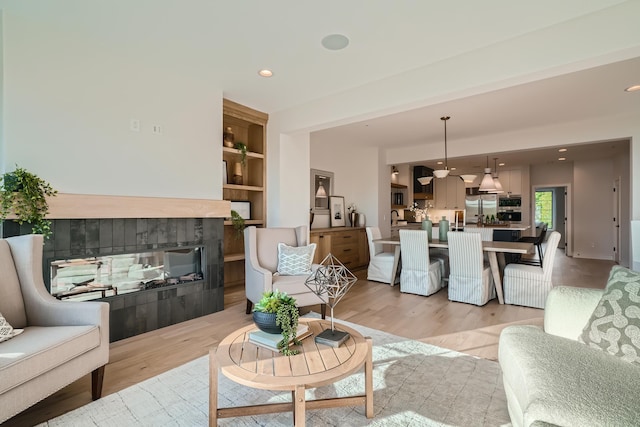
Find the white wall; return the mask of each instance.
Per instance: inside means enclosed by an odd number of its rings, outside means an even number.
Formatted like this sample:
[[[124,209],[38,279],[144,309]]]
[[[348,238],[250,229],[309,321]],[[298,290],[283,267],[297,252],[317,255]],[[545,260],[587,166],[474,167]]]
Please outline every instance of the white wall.
[[[179,11],[167,9],[148,20],[149,9],[142,5],[120,4],[121,10],[74,2],[29,5],[25,2],[5,11],[3,26],[4,57],[3,130],[4,149],[0,167],[11,171],[16,163],[48,181],[61,193],[100,194],[222,199],[221,173],[222,91],[209,77],[210,62],[193,63],[186,52],[195,43],[181,26],[171,26],[179,17]],[[130,131],[130,119],[140,120],[141,132]],[[113,26],[115,16],[124,11],[117,30]],[[192,25],[205,24],[204,17],[193,17]],[[152,134],[152,125],[161,125],[162,135]],[[201,36],[206,37],[208,28],[203,25]]]
[[[310,153],[310,168],[334,172],[334,185],[333,189],[334,195],[345,196],[345,208],[352,203],[356,204],[359,212],[363,213],[366,218],[366,224],[376,226],[380,223],[379,219],[381,214],[389,218],[389,212],[381,213],[380,208],[382,201],[386,203],[386,211],[389,207],[389,199],[390,178],[389,174],[383,173],[380,164],[378,149],[373,147],[356,147],[344,141],[335,141],[334,143],[320,145],[312,143]],[[305,207],[309,205],[309,184],[307,184],[305,195],[307,200]],[[311,173],[307,169],[307,176]],[[381,194],[382,188],[386,190]]]

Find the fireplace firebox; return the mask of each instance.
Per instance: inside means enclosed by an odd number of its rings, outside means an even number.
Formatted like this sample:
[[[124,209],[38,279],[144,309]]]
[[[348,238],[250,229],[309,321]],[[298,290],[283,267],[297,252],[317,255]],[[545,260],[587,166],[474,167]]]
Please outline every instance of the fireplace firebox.
[[[53,236],[45,241],[43,259],[43,278],[49,293],[61,299],[90,299],[108,302],[110,306],[110,341],[115,341],[219,311],[224,308],[223,269],[223,218],[108,218],[104,219],[53,219],[52,224]],[[31,233],[29,224],[19,225],[11,220],[2,223],[2,238]]]

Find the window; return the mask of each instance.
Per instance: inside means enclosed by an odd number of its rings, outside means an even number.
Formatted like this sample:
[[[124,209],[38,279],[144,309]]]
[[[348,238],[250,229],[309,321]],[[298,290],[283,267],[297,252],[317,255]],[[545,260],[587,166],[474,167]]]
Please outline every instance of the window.
[[[554,195],[553,190],[537,190],[535,194],[535,218],[536,222],[546,222],[549,229],[553,229]]]

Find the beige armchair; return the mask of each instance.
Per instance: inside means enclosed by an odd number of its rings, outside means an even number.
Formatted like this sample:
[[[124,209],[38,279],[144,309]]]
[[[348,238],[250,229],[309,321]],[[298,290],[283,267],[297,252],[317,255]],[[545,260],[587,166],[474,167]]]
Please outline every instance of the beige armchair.
[[[109,357],[109,304],[100,302],[81,302],[59,301],[48,293],[43,282],[43,237],[39,235],[27,235],[0,240],[0,313],[13,328],[25,330],[20,334],[0,343],[0,423],[10,418],[53,393],[87,374],[92,372],[92,398],[96,400],[101,397],[104,369]]]
[[[296,303],[300,307],[320,304],[322,317],[325,318],[327,300],[320,297],[310,290],[305,284],[308,274],[300,275],[277,275],[278,265],[278,242],[295,247],[307,245],[307,226],[292,228],[258,228],[254,226],[250,226],[244,229],[245,259],[245,287],[247,302],[246,313],[250,314],[254,304],[260,300],[264,292],[271,291],[277,289],[286,293],[296,299]]]

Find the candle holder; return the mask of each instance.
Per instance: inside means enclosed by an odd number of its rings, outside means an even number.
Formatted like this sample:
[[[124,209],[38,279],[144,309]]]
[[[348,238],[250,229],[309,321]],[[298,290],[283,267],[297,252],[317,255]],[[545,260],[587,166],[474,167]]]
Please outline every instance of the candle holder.
[[[331,313],[331,329],[326,329],[315,337],[316,343],[326,344],[337,348],[351,336],[347,332],[335,330],[334,323],[334,308],[351,287],[357,280],[356,276],[354,275],[336,258],[332,254],[328,254],[320,264],[318,268],[306,279],[305,284],[312,292],[321,297],[326,294]]]

